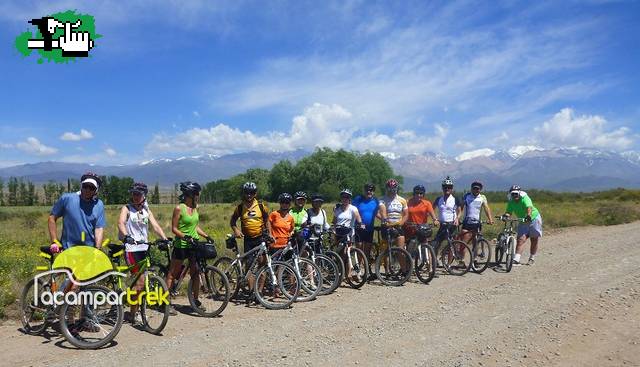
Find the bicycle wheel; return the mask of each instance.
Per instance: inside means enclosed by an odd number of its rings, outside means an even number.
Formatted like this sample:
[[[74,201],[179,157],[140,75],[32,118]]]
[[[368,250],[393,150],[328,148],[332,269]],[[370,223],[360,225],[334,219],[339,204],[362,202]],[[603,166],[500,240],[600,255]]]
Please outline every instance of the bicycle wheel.
[[[391,247],[380,254],[376,260],[376,274],[379,280],[384,284],[390,286],[401,286],[409,279],[413,270],[413,261],[410,254],[405,249],[398,247]]]
[[[370,254],[368,259],[367,259],[369,266],[369,274],[376,274],[375,268],[376,260],[379,255],[380,248],[378,247],[381,246],[377,243],[372,243]]]
[[[339,275],[339,283],[344,279],[345,269],[344,262],[342,261],[342,257],[337,253],[333,251],[326,251],[324,254],[334,261],[338,267]]]
[[[350,256],[345,263],[346,267],[351,266],[351,270],[345,269],[345,279],[350,286],[355,289],[359,289],[367,282],[369,274],[369,268],[368,261],[364,252],[360,249],[352,246],[350,250]]]
[[[230,299],[236,299],[238,295],[240,288],[241,279],[241,275],[240,269],[238,264],[233,264],[234,260],[228,257],[220,257],[214,261],[213,266],[221,270],[225,275],[229,283],[231,293],[230,295]]]
[[[474,243],[473,248],[473,258],[472,265],[471,269],[475,272],[479,274],[485,271],[490,263],[490,258],[491,252],[489,243],[484,239],[480,239]]]
[[[230,295],[230,288],[228,280],[222,271],[212,265],[208,265],[199,275],[200,283],[197,292],[197,298],[194,292],[194,283],[195,277],[191,278],[188,285],[188,296],[190,304],[193,310],[200,315],[206,317],[214,317],[219,315],[226,307],[228,303]]]
[[[340,282],[340,273],[338,265],[330,258],[328,256],[320,254],[316,254],[314,257],[314,263],[317,265],[321,272],[323,281],[321,291],[320,289],[319,295],[325,295],[333,292],[339,286]]]
[[[507,240],[507,247],[505,257],[506,268],[506,272],[510,272],[512,269],[513,264],[513,260],[515,253],[515,239],[513,236],[509,236]]]
[[[418,279],[422,282],[426,284],[430,282],[435,275],[436,269],[436,263],[437,263],[434,249],[427,243],[423,243],[418,245],[417,251],[417,255],[414,260],[414,271]]]
[[[322,281],[323,283],[321,272],[317,265],[309,259],[305,258],[298,258],[298,263],[296,264],[294,259],[289,260],[288,263],[293,266],[301,282],[300,285],[300,293],[295,301],[302,302],[310,301],[316,298],[322,288]]]
[[[500,242],[500,241],[496,244],[495,251],[495,256],[494,258],[495,262],[495,266],[500,267],[505,253],[504,249],[506,245],[504,241]]]
[[[472,252],[468,245],[462,241],[455,240],[446,244],[442,251],[441,260],[447,272],[452,275],[458,275],[458,276],[466,274],[470,269],[472,261]]]
[[[147,292],[156,292],[156,294],[167,294],[166,303],[158,299],[152,302],[147,296],[140,297],[141,301],[140,309],[144,330],[148,332],[156,335],[160,334],[166,325],[169,318],[170,308],[170,304],[168,301],[168,287],[164,279],[155,274],[147,274],[147,279],[148,287],[145,287]]]
[[[83,349],[96,349],[104,346],[113,340],[120,330],[123,322],[123,317],[124,313],[122,304],[111,304],[108,294],[113,291],[106,287],[98,285],[92,285],[81,288],[83,297],[77,297],[77,304],[64,303],[60,308],[59,320],[60,330],[67,341],[78,348]]]
[[[21,309],[21,319],[24,331],[29,334],[34,335],[42,333],[47,327],[52,317],[55,318],[54,309],[54,305],[45,305],[42,296],[43,292],[50,292],[51,288],[49,284],[41,279],[38,278],[37,289],[34,289],[35,279],[30,279],[25,285],[22,292],[20,301]]]
[[[300,291],[300,281],[293,267],[287,263],[277,261],[273,261],[270,268],[267,266],[261,268],[257,273],[254,288],[254,294],[257,300],[267,309],[284,309],[289,308],[296,299]]]

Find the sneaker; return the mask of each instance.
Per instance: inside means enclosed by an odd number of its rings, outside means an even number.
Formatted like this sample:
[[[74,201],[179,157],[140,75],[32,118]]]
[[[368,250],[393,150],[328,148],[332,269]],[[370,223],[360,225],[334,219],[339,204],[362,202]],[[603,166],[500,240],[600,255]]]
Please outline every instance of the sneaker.
[[[142,319],[140,314],[136,312],[136,313],[132,315],[133,316],[129,318],[129,322],[134,326],[143,324]]]
[[[512,262],[512,266],[520,266],[523,264],[519,261],[513,260]]]
[[[197,308],[202,311],[205,312],[206,312],[206,310],[202,305],[201,301],[197,300],[194,301],[194,302]]]
[[[528,263],[527,261],[527,265],[534,265],[535,261],[533,258],[529,258]]]
[[[377,277],[375,273],[371,273],[370,275],[369,273],[368,281],[373,281],[377,279]]]
[[[176,311],[174,306],[172,305],[174,304],[171,304],[167,307],[169,308],[169,315],[171,316],[175,316],[177,315],[177,311]]]

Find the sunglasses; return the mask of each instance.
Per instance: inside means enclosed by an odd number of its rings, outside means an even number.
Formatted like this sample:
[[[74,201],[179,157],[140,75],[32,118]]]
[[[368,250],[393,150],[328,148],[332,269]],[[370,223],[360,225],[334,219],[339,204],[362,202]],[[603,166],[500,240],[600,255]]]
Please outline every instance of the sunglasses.
[[[481,190],[481,188],[479,187],[472,187],[472,190]]]
[[[441,189],[445,190],[449,190],[453,189],[453,186],[446,186]]]
[[[423,195],[426,193],[422,192],[414,192],[414,195]]]
[[[341,196],[341,199],[349,199],[352,197],[348,196]]]
[[[82,189],[90,191],[95,191],[96,189],[93,185],[89,184],[83,184],[82,187]]]
[[[283,205],[287,204],[291,204],[291,201],[282,201],[279,203]]]

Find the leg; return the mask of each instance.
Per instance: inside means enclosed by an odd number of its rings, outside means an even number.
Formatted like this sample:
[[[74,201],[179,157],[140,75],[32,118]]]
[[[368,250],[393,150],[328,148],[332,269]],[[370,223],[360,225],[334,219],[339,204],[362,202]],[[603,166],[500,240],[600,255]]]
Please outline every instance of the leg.
[[[190,275],[193,280],[193,291],[194,299],[198,299],[200,287],[200,276],[195,258],[194,259],[193,257],[189,259],[190,271]]]

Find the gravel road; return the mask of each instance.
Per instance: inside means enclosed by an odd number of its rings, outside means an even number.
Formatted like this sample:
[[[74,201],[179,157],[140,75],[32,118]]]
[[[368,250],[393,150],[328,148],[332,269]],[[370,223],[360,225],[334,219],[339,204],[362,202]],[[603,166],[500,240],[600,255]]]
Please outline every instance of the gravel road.
[[[132,365],[257,366],[271,365],[292,366],[312,365],[447,366],[640,366],[640,246],[637,239],[640,222],[617,226],[571,228],[558,231],[543,238],[536,265],[516,267],[508,274],[488,270],[482,275],[470,274],[460,277],[440,275],[429,286],[413,281],[402,287],[393,288],[371,283],[358,290],[340,287],[336,293],[283,311],[271,311],[231,303],[220,318],[208,319],[182,314],[171,318],[162,336],[155,336],[136,330],[126,323],[111,347],[96,351],[77,351],[53,330],[47,337],[25,335],[19,331],[20,324],[10,320],[0,326],[1,366],[51,365],[128,366]]]

